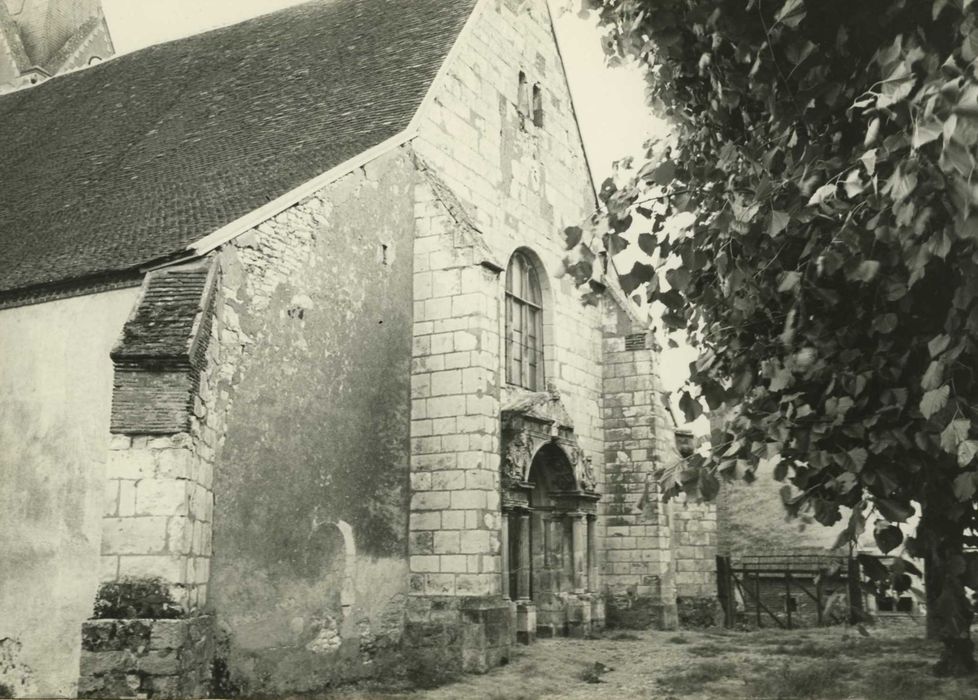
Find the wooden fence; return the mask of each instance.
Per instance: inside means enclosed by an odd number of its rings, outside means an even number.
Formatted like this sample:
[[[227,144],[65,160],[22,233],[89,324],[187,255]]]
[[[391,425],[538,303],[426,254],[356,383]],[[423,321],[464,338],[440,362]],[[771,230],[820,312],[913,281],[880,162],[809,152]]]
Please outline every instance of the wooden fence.
[[[743,623],[764,627],[766,623],[790,630],[799,625],[797,597],[802,596],[814,602],[814,619],[809,615],[805,615],[805,623],[826,624],[829,605],[837,600],[843,600],[847,618],[852,622],[859,620],[862,613],[861,573],[858,561],[853,558],[834,558],[817,555],[763,555],[734,560],[728,556],[717,556],[717,575],[718,595],[724,611],[724,623],[727,628]],[[784,604],[780,606],[772,604],[775,589],[783,595]],[[743,604],[743,610],[738,610],[738,595]],[[826,585],[831,584],[833,590],[827,592]]]

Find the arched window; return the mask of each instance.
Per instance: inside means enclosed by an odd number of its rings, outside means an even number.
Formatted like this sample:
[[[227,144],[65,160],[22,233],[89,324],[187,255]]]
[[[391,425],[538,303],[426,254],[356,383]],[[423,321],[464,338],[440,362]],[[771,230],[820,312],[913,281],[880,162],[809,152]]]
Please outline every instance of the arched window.
[[[544,387],[543,366],[543,299],[536,269],[528,257],[517,250],[510,260],[506,278],[506,374],[508,383],[535,391],[540,390]]]

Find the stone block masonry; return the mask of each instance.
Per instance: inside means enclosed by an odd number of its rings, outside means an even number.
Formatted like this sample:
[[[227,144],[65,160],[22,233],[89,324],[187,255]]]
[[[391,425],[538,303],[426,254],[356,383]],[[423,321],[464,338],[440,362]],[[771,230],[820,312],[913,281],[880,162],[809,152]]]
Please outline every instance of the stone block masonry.
[[[159,577],[170,584],[172,596],[187,610],[199,608],[206,602],[211,552],[211,525],[213,517],[212,465],[193,450],[193,440],[189,434],[180,433],[172,436],[112,436],[107,467],[106,493],[101,552],[101,580],[110,581]]]
[[[717,513],[715,504],[709,503],[696,503],[686,502],[682,498],[671,503],[673,544],[676,562],[676,593],[681,598],[716,598]]]
[[[459,672],[482,673],[509,660],[511,643],[514,633],[513,618],[509,604],[501,601],[498,597],[419,596],[410,598],[407,606],[404,644],[406,661],[411,673],[416,673],[419,668],[428,675],[450,676]]]
[[[205,370],[217,360],[217,343],[210,343],[217,270],[210,260],[149,273],[144,283],[141,297],[112,353],[116,375],[103,516],[100,575],[102,581],[161,579],[170,585],[172,597],[188,612],[202,607],[206,601],[210,567],[213,508],[213,465],[217,436],[213,423],[218,416],[208,415],[209,386]]]
[[[605,496],[600,505],[605,525],[601,536],[604,551],[603,576],[607,598],[607,622],[609,626],[673,628],[676,624],[675,582],[667,505],[663,501],[652,471],[668,457],[672,432],[667,425],[657,396],[659,387],[654,361],[651,335],[608,301],[604,332],[604,382],[603,413],[605,429]]]
[[[213,622],[210,616],[196,616],[188,619],[96,619],[85,622],[82,628],[82,648],[78,694],[81,698],[171,698],[208,697],[213,653]]]
[[[144,283],[141,298],[112,354],[115,365],[112,424],[107,460],[99,578],[103,582],[94,607],[94,617],[82,624],[82,645],[78,693],[82,697],[136,697],[169,698],[204,695],[208,692],[213,646],[212,619],[200,613],[207,600],[212,550],[214,456],[217,448],[216,414],[206,408],[211,393],[206,370],[217,362],[218,344],[209,342],[217,271],[209,260],[195,265],[150,273]],[[103,598],[109,590],[118,598],[129,591],[134,606],[110,604]]]
[[[499,396],[497,363],[499,290],[498,269],[480,263],[487,261],[473,234],[436,193],[436,184],[424,180],[415,187],[415,227],[414,318],[411,390],[411,501],[409,550],[412,594],[432,596],[496,596],[500,595],[499,427]]]

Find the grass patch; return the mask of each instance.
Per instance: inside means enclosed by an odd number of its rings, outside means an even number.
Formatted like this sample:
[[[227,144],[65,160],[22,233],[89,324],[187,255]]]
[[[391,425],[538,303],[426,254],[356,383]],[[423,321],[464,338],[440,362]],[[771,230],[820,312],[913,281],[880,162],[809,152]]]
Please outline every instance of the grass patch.
[[[839,656],[841,652],[840,648],[833,646],[823,646],[810,641],[797,644],[781,644],[775,647],[765,649],[763,653],[811,658],[835,658]]]
[[[716,657],[735,650],[732,649],[707,642],[709,643],[700,644],[689,647],[688,652],[694,656],[703,657]]]
[[[641,637],[635,634],[627,632],[619,632],[606,638],[612,641],[641,641]]]
[[[907,669],[901,667],[878,668],[872,669],[861,681],[860,694],[864,695],[868,700],[920,700],[931,696],[934,691],[940,690],[941,682],[932,676],[926,671],[922,672],[917,669]]]
[[[940,643],[920,638],[867,638],[843,635],[840,646],[848,657],[859,658],[867,657],[872,658],[877,658],[882,655],[891,653],[910,654],[916,656],[937,656],[940,652]]]
[[[731,662],[715,661],[703,661],[692,665],[683,670],[677,670],[670,674],[664,675],[657,680],[670,693],[686,694],[700,691],[705,684],[722,679],[735,673],[737,666]]]
[[[603,682],[601,676],[613,669],[600,662],[594,662],[585,667],[579,674],[579,678],[585,682],[594,684]]]
[[[809,700],[828,699],[835,700],[846,695],[843,685],[843,679],[851,673],[852,667],[848,665],[823,660],[809,664],[791,664],[786,661],[778,667],[770,669],[747,681],[747,697],[769,698],[773,700]]]

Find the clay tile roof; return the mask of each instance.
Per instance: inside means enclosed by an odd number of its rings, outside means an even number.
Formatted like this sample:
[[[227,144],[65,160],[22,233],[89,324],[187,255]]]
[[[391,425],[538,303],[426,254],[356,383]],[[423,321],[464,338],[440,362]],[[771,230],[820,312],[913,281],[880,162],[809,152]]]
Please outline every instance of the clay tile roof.
[[[475,4],[473,0],[318,0],[235,25],[146,49],[0,97],[0,143],[4,152],[0,176],[0,294],[125,271],[175,254],[197,240],[339,164],[399,133],[407,126]]]
[[[149,273],[144,284],[142,296],[134,313],[124,326],[122,336],[110,355],[114,361],[131,361],[143,359],[191,361],[193,342],[195,338],[195,324],[199,311],[207,304],[205,299],[210,273],[209,266],[202,265],[187,269],[166,268]]]

